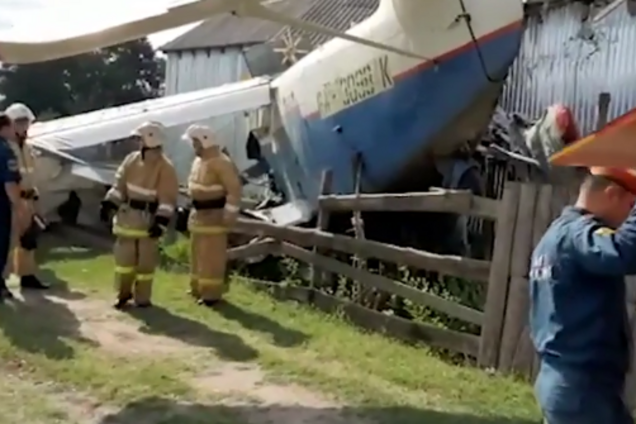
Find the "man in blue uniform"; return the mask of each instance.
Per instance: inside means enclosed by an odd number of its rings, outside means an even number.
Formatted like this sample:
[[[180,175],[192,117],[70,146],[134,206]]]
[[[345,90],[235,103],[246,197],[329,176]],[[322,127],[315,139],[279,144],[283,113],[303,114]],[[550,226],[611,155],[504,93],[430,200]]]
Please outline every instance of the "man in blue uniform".
[[[0,178],[4,186],[0,190],[0,272],[6,268],[10,247],[12,226],[25,230],[31,218],[28,210],[20,196],[20,172],[18,162],[10,146],[8,141],[15,133],[12,120],[5,113],[0,113]],[[3,271],[0,280],[0,302],[13,297],[7,287]]]
[[[530,324],[532,340],[542,362],[535,384],[535,392],[547,424],[633,424],[633,420],[623,398],[626,376],[629,369],[632,343],[626,310],[625,276],[636,272],[636,171],[611,168],[593,168],[582,184],[576,205],[565,208],[560,217],[553,222],[533,252],[529,276],[531,301]]]

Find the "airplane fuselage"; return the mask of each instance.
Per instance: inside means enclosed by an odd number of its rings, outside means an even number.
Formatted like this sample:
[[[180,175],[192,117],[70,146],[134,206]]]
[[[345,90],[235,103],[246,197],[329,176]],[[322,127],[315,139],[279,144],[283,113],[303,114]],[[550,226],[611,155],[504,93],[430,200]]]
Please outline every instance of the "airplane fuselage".
[[[334,191],[350,193],[353,189],[352,159],[359,154],[364,162],[363,187],[367,190],[383,190],[427,150],[442,154],[452,151],[462,142],[476,136],[487,124],[508,68],[518,53],[522,31],[523,6],[521,0],[383,0],[378,10],[369,18],[351,29],[350,34],[396,47],[427,59],[413,57],[364,46],[340,39],[332,39],[309,54],[273,82],[277,92],[276,100],[286,136],[274,138],[263,146],[270,163],[290,198],[316,199],[320,175],[325,168],[334,172]],[[480,103],[480,112],[463,127],[453,127],[453,123],[472,106]]]

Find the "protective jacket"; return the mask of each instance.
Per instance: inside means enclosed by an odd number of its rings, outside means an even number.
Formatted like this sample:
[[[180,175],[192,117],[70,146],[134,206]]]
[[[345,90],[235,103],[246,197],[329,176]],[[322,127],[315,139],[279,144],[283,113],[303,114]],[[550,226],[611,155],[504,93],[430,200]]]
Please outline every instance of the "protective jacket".
[[[194,160],[188,182],[188,194],[192,201],[192,209],[189,219],[188,228],[191,233],[204,234],[214,234],[226,231],[226,226],[234,224],[230,221],[235,218],[240,206],[242,191],[242,186],[237,168],[228,156],[217,150],[210,157],[204,158],[198,157]]]
[[[625,275],[636,273],[636,208],[618,229],[612,229],[585,210],[575,207],[566,207],[559,218],[553,222],[533,252],[529,275],[531,304],[530,317],[531,337],[541,360],[541,367],[535,385],[537,396],[547,421],[558,423],[561,417],[569,416],[581,423],[604,422],[624,423],[628,414],[622,400],[626,376],[629,369],[632,343],[626,308]]]
[[[178,195],[178,179],[174,166],[164,154],[153,160],[144,159],[141,152],[137,151],[130,154],[125,158],[116,173],[115,182],[106,195],[106,199],[119,207],[113,222],[113,233],[119,237],[132,238],[145,238],[149,236],[148,231],[156,215],[169,219],[174,213]]]

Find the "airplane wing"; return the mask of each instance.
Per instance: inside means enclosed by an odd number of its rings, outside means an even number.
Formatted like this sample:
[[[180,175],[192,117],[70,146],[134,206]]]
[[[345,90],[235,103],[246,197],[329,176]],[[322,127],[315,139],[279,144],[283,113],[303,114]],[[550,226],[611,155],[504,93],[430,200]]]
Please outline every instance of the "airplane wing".
[[[126,138],[135,127],[146,121],[160,121],[167,127],[190,123],[218,116],[256,109],[271,104],[270,78],[256,78],[250,80],[197,91],[164,97],[96,111],[69,117],[34,124],[30,130],[30,142],[34,148],[80,164],[87,164],[68,153],[73,149],[88,147]]]
[[[267,7],[268,2],[263,3],[258,0],[196,0],[172,7],[160,6],[144,13],[138,12],[134,15],[122,20],[121,16],[129,7],[123,6],[121,15],[111,13],[106,14],[98,8],[94,10],[86,7],[66,14],[63,24],[49,16],[41,24],[35,25],[28,21],[21,25],[24,31],[31,30],[20,35],[16,30],[0,35],[0,61],[12,64],[34,63],[66,57],[125,42],[157,32],[204,20],[218,13],[231,13],[237,16],[259,18],[297,27],[307,30],[345,39],[371,47],[426,60],[428,59],[414,53],[352,35],[285,15]],[[101,15],[109,17],[104,19]]]

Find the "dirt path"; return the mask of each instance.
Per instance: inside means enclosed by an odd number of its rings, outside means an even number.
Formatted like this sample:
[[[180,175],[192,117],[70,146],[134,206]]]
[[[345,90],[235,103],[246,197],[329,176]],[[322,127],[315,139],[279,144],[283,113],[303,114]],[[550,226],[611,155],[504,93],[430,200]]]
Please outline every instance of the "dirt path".
[[[208,368],[195,376],[183,376],[184,380],[204,398],[214,398],[214,407],[225,406],[238,413],[247,424],[369,424],[369,422],[342,412],[344,406],[323,395],[296,385],[270,382],[264,370],[254,364],[220,360],[214,363],[207,360]],[[149,333],[140,322],[127,319],[120,312],[114,311],[107,302],[86,298],[63,298],[53,294],[39,300],[66,308],[74,314],[80,323],[79,334],[110,355],[132,358],[143,356],[156,358],[161,356],[186,360],[196,360],[197,356],[202,357],[209,349],[175,338]],[[50,401],[68,411],[68,418],[79,424],[150,424],[158,421],[167,422],[168,415],[183,416],[204,416],[206,411],[186,403],[180,404],[147,406],[129,411],[114,411],[80,394],[60,394],[52,391],[47,394]],[[28,302],[39,302],[36,297]]]

